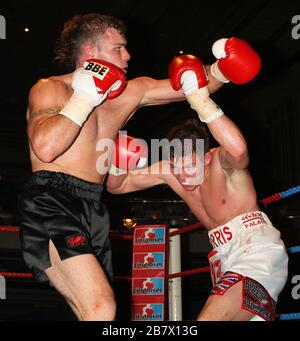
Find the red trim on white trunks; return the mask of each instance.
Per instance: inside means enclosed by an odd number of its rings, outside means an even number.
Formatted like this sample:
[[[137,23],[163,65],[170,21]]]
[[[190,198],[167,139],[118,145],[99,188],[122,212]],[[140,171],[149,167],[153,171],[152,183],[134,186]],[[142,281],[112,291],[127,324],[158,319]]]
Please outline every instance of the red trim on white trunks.
[[[211,291],[211,295],[224,295],[227,291],[231,287],[241,281],[243,282],[242,291],[242,299],[241,308],[261,317],[263,319],[267,321],[273,321],[275,318],[275,314],[276,302],[272,298],[264,287],[260,283],[253,279],[248,277],[245,277],[237,273],[228,271],[224,273],[222,277],[218,281]]]
[[[239,282],[244,279],[244,276],[241,275],[233,272],[225,272],[222,276],[217,282],[211,291],[211,294],[217,295],[221,295],[225,294],[228,289]]]

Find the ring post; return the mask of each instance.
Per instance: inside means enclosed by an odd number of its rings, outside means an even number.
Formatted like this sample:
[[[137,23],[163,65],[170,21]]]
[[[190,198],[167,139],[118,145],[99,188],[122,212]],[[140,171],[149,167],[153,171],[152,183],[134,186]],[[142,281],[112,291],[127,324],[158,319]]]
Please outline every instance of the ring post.
[[[181,277],[177,277],[169,279],[168,283],[169,307],[169,321],[182,321],[182,288]],[[181,237],[179,233],[177,235],[169,237],[169,274],[173,274],[176,273],[181,272]],[[178,230],[179,229],[174,228],[169,230],[170,233]]]

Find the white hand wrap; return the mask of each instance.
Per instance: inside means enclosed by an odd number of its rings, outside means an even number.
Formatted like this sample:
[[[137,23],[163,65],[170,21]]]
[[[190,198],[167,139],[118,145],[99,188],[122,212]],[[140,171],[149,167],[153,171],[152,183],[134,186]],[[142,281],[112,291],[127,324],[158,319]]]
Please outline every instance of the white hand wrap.
[[[83,124],[87,119],[94,107],[95,106],[88,101],[88,100],[81,96],[74,93],[64,107],[59,113],[67,117],[71,120],[76,124],[82,127]]]
[[[223,83],[229,83],[229,80],[223,76],[223,75],[219,69],[218,65],[218,61],[217,61],[213,64],[212,64],[210,68],[211,74],[215,79]]]
[[[113,164],[111,164],[111,166],[109,170],[109,174],[116,175],[114,176],[119,176],[127,174],[127,172],[128,171],[124,170],[118,168]]]
[[[209,92],[206,86],[202,88],[197,90],[191,94],[185,96],[190,104],[192,109],[194,109],[197,113],[199,117],[199,118],[202,122],[209,123],[218,118],[224,114],[222,110],[209,96]]]
[[[224,76],[219,69],[218,64],[218,60],[222,58],[226,58],[226,55],[225,46],[228,39],[227,38],[223,38],[218,40],[213,44],[212,48],[212,52],[216,59],[219,59],[213,64],[212,64],[210,69],[211,73],[212,76],[219,81],[224,83],[228,83],[229,81],[228,79],[224,77]]]

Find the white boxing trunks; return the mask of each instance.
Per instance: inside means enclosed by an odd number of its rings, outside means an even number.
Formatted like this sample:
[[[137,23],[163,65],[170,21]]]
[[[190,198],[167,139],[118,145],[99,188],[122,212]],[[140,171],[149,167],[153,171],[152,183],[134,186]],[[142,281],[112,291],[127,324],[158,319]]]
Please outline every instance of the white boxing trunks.
[[[269,321],[275,319],[275,308],[278,296],[286,283],[288,272],[288,258],[285,246],[280,237],[280,233],[272,224],[266,215],[260,211],[256,211],[245,214],[239,215],[227,223],[209,231],[209,239],[213,249],[208,256],[210,265],[213,288],[211,294],[222,295],[233,285],[240,281],[243,281],[243,291],[242,304],[241,308],[249,311],[257,315],[251,320],[265,320]]]

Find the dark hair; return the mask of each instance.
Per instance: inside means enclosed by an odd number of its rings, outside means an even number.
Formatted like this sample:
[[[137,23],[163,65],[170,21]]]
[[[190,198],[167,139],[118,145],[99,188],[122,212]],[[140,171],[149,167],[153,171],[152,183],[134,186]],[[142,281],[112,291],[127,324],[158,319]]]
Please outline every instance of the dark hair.
[[[79,15],[75,16],[65,24],[64,28],[56,44],[55,51],[55,59],[66,66],[74,68],[76,64],[76,61],[81,52],[82,44],[85,42],[89,42],[95,44],[100,35],[102,35],[109,28],[114,28],[122,34],[126,33],[126,27],[122,20],[112,16],[95,13],[91,13],[89,14]]]
[[[204,154],[209,150],[209,136],[206,127],[197,119],[190,119],[185,122],[172,128],[168,133],[166,137],[170,142],[175,139],[179,140],[182,145],[183,145],[185,139],[189,139],[192,140],[192,151],[196,152],[196,141],[200,139],[204,139]],[[176,149],[171,148],[170,153],[170,159],[174,159],[176,153]]]

